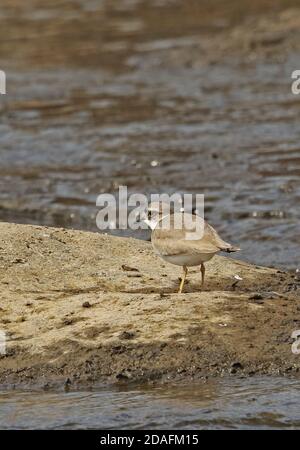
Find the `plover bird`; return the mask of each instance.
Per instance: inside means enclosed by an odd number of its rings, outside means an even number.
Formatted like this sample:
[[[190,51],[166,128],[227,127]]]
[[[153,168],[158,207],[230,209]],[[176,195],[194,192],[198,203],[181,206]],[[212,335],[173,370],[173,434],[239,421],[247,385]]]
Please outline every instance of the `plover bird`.
[[[180,284],[178,293],[182,293],[183,288],[188,271],[188,267],[195,266],[200,266],[202,286],[203,286],[205,277],[205,268],[204,263],[210,260],[217,253],[221,251],[230,253],[238,251],[240,249],[224,241],[213,228],[200,216],[183,212],[177,212],[169,214],[164,214],[165,209],[162,203],[151,203],[148,208],[147,213],[142,218],[147,225],[152,229],[151,238],[152,245],[156,253],[164,260],[169,263],[183,267],[183,274]]]

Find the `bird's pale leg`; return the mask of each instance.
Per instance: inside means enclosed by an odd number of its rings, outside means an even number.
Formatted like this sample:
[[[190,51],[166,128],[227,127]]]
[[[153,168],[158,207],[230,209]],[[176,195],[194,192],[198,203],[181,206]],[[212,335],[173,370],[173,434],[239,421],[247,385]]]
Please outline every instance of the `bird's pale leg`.
[[[182,293],[182,290],[184,285],[188,270],[186,266],[183,266],[183,274],[180,285],[178,293]]]
[[[203,263],[202,263],[200,267],[201,275],[201,285],[203,288],[205,276],[205,267]]]

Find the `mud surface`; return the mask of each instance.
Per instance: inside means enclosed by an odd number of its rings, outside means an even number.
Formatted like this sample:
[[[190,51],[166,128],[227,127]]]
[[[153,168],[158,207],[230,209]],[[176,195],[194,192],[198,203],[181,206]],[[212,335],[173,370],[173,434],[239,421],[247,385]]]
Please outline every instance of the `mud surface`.
[[[213,0],[208,2],[191,0],[77,0],[67,2],[62,0],[2,0],[0,15],[0,69],[7,71],[7,96],[0,96],[0,218],[4,221],[23,222],[95,230],[96,196],[102,192],[116,193],[119,185],[127,185],[131,192],[194,192],[206,194],[206,218],[229,240],[241,243],[244,250],[242,259],[294,270],[299,265],[300,133],[299,122],[300,98],[291,93],[291,73],[300,67],[300,17],[299,0]]]
[[[300,356],[291,352],[291,333],[300,327],[299,312],[300,308],[299,283],[292,273],[252,265],[225,257],[217,256],[207,264],[207,284],[201,292],[199,271],[191,268],[185,292],[180,295],[176,293],[181,273],[179,268],[165,264],[154,254],[150,243],[135,239],[114,237],[108,235],[37,226],[0,223],[0,276],[1,290],[0,325],[7,335],[7,354],[0,357],[0,383],[10,385],[14,383],[34,384],[47,387],[54,383],[64,383],[66,387],[99,382],[125,382],[157,380],[188,380],[227,375],[281,374],[299,376]],[[238,275],[244,279],[234,288],[234,275]]]

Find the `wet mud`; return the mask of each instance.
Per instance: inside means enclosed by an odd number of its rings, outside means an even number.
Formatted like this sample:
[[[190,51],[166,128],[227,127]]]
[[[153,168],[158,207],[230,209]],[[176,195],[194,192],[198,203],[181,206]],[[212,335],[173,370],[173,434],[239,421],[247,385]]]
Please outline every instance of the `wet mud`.
[[[227,257],[217,256],[207,264],[207,283],[201,291],[199,269],[191,269],[184,294],[176,294],[181,273],[180,268],[166,264],[154,254],[150,243],[137,239],[114,237],[107,235],[46,227],[0,223],[1,262],[0,267],[1,293],[0,324],[7,336],[6,353],[0,356],[0,381],[2,385],[37,385],[45,388],[62,384],[66,388],[99,383],[122,383],[148,381],[193,380],[229,376],[276,375],[299,376],[300,362],[299,354],[292,351],[292,332],[300,328],[300,282],[294,273],[253,265]],[[236,286],[235,275],[243,278]]]

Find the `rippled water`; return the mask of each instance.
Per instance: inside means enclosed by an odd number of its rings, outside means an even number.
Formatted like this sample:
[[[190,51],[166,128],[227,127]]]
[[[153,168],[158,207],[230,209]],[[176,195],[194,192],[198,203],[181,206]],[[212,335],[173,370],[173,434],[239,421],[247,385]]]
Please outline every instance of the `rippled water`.
[[[261,378],[248,380],[235,380],[178,386],[173,385],[154,387],[145,386],[125,389],[120,388],[62,393],[48,392],[0,392],[0,429],[8,429],[122,429],[269,429],[288,428],[300,429],[300,382],[283,379],[267,379]]]
[[[213,2],[209,9],[206,3],[176,0],[160,0],[149,3],[142,0],[78,0],[70,2],[4,0],[1,10],[0,45],[1,66],[8,72],[8,95],[0,97],[0,139],[1,143],[0,190],[0,219],[95,230],[96,196],[103,192],[116,193],[119,185],[127,185],[131,192],[178,192],[205,193],[206,216],[225,238],[239,244],[243,249],[242,257],[251,261],[294,269],[299,265],[300,135],[299,119],[300,100],[291,94],[291,74],[300,55],[292,52],[274,58],[241,57],[230,53],[219,59],[211,54],[209,43],[238,22],[245,14],[245,8],[231,0]],[[261,2],[245,2],[252,11],[259,10]],[[146,237],[137,232],[136,237]]]

